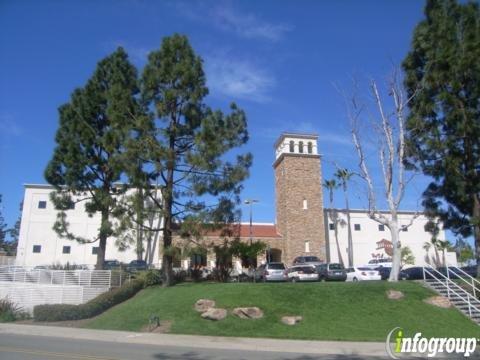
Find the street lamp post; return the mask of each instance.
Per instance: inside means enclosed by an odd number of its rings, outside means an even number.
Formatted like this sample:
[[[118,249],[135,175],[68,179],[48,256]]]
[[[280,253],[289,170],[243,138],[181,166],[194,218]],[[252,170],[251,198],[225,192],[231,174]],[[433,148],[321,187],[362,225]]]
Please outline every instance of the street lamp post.
[[[258,203],[259,201],[255,199],[246,199],[244,202],[245,204],[250,205],[250,219],[249,226],[250,244],[252,244],[253,238],[252,218],[252,206],[254,203]]]

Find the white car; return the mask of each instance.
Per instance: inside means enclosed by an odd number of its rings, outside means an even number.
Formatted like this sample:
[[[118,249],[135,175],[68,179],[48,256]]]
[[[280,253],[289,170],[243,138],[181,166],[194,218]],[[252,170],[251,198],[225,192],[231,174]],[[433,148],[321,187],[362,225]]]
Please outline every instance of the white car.
[[[295,266],[290,267],[287,272],[288,278],[291,282],[304,281],[317,281],[319,280],[319,276],[314,266],[308,265],[293,265]]]
[[[364,267],[369,267],[367,268],[374,269],[380,267],[386,267],[391,268],[392,266],[392,259],[390,258],[379,258],[377,259],[373,259],[369,261],[367,265],[364,265]]]
[[[370,269],[369,267],[351,267],[346,270],[347,274],[347,278],[346,281],[354,281],[377,280],[381,280],[381,276],[378,271]]]

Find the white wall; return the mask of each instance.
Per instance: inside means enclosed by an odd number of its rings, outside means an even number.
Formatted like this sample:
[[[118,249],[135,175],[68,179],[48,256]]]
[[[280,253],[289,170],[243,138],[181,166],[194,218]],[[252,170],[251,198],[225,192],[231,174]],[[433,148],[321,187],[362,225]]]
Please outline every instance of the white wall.
[[[366,211],[351,210],[351,216],[354,265],[363,265],[373,258],[371,254],[384,254],[384,258],[389,256],[382,250],[377,250],[377,242],[383,239],[391,241],[390,232],[386,226],[384,231],[379,231],[379,223],[369,218]],[[402,246],[407,246],[411,249],[415,259],[415,265],[420,266],[426,265],[426,252],[423,248],[425,242],[430,242],[432,235],[424,230],[424,226],[428,221],[426,217],[422,215],[415,219],[412,225],[405,231],[400,231],[400,241]],[[348,257],[347,253],[348,241],[348,233],[346,213],[340,211],[339,216],[346,224],[338,226],[339,248],[345,265],[348,265]],[[339,262],[334,230],[330,230],[329,224],[333,221],[329,218],[325,221],[327,228],[329,243],[329,250],[331,262]],[[402,212],[399,216],[400,225],[407,225],[414,215],[408,212]],[[445,232],[442,230],[439,235],[439,240],[445,240]],[[450,257],[448,262],[452,265],[456,265],[456,260]],[[360,230],[355,232],[354,225],[360,224]],[[433,248],[429,253],[430,258],[434,256]]]
[[[66,264],[84,264],[93,267],[96,262],[97,255],[92,254],[92,247],[98,247],[98,241],[90,244],[82,244],[78,242],[60,238],[52,228],[58,214],[50,198],[50,193],[54,190],[49,185],[25,185],[25,191],[22,216],[17,255],[16,265],[25,266],[48,265],[55,263]],[[77,203],[74,209],[67,211],[67,220],[70,225],[69,230],[76,235],[90,239],[95,239],[100,223],[100,215],[89,217],[85,211],[84,203]],[[127,263],[136,258],[135,245],[122,252],[117,249],[114,238],[108,238],[105,260],[114,259]],[[38,201],[47,201],[46,209],[38,209]],[[33,253],[33,245],[41,245],[41,253]],[[71,246],[70,254],[63,254],[63,246]],[[158,265],[158,252],[156,250],[153,261],[154,265]]]

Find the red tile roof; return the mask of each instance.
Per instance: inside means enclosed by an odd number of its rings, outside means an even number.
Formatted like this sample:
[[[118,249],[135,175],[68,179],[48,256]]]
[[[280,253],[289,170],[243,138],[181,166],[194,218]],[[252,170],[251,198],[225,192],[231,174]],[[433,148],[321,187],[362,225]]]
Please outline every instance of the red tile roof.
[[[278,234],[275,224],[252,224],[252,236],[255,238],[281,238],[281,235]],[[250,225],[247,223],[243,223],[241,224],[233,225],[232,234],[233,236],[237,236],[246,238],[250,237]],[[216,231],[212,231],[205,234],[208,236],[219,236],[221,233],[221,229]]]

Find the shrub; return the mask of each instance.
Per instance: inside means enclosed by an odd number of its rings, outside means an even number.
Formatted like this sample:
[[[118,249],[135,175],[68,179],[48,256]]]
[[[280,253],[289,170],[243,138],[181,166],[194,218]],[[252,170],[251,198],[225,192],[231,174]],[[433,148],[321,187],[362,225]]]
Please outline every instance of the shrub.
[[[227,282],[229,281],[232,270],[231,268],[227,267],[219,267],[212,270],[212,277],[215,281],[222,282]]]
[[[193,282],[199,282],[203,280],[203,273],[201,269],[191,269],[190,272],[190,277]]]
[[[183,270],[179,271],[175,271],[173,275],[174,279],[174,283],[176,284],[184,282],[187,276],[187,272]]]
[[[63,304],[48,304],[35,306],[33,314],[35,321],[43,321],[50,322],[55,321],[76,320],[90,318],[96,316],[110,308],[132,297],[145,286],[142,279],[135,279],[119,288],[111,290],[105,293],[101,294],[95,298],[84,304],[77,305]]]
[[[19,306],[12,301],[7,298],[3,299],[0,299],[0,322],[9,322],[24,319],[29,317],[28,313],[24,312],[22,307]]]
[[[147,287],[156,285],[161,284],[162,280],[161,271],[157,269],[150,269],[150,270],[143,272],[139,273],[136,278],[141,279],[144,283],[144,287]]]

